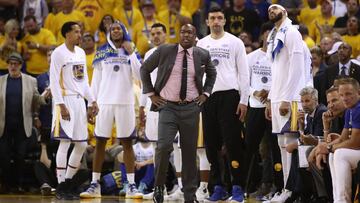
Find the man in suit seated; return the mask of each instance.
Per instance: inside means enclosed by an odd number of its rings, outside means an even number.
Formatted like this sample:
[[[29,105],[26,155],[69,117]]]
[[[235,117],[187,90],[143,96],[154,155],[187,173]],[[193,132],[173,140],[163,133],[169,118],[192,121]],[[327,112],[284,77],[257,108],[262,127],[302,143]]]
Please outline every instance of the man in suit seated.
[[[304,187],[311,179],[310,174],[306,174],[305,170],[299,169],[299,162],[300,164],[298,147],[303,144],[306,145],[316,146],[318,142],[319,138],[323,137],[323,129],[322,114],[328,110],[323,104],[318,104],[318,94],[317,90],[311,87],[304,87],[300,92],[301,99],[301,103],[303,110],[298,112],[298,121],[299,125],[300,139],[296,142],[287,145],[286,150],[290,153],[292,153],[292,158],[290,172],[289,177],[286,184],[286,189],[287,189],[293,192],[291,198],[294,202],[300,195],[303,200],[309,197],[307,192],[310,187],[306,188]]]
[[[334,81],[338,76],[342,76],[343,77],[347,76],[351,77],[355,79],[359,82],[360,80],[360,66],[356,64],[351,61],[352,49],[352,48],[348,43],[344,42],[339,46],[337,53],[338,51],[339,62],[338,64],[332,65],[325,69],[324,74],[322,79],[323,83],[321,88],[320,95],[321,101],[326,101],[325,92],[328,89],[333,85]]]

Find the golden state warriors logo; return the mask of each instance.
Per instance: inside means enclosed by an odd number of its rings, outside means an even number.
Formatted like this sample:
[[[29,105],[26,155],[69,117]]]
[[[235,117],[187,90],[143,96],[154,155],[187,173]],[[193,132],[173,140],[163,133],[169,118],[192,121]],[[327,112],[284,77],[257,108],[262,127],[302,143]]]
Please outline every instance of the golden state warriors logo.
[[[73,65],[73,72],[74,78],[78,81],[82,81],[84,78],[84,66],[80,64],[76,65]]]

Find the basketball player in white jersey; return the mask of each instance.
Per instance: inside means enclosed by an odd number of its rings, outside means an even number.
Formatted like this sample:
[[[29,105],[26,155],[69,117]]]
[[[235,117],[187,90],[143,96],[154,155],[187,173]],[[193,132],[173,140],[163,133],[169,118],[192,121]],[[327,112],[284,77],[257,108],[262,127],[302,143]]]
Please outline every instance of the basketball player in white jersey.
[[[87,145],[87,121],[86,108],[84,98],[88,101],[89,108],[88,115],[90,119],[97,114],[98,110],[97,104],[89,88],[88,81],[86,63],[86,56],[84,50],[77,46],[80,42],[81,36],[80,26],[74,22],[67,22],[62,27],[61,32],[66,42],[56,48],[52,54],[51,58],[50,73],[50,87],[53,98],[54,108],[53,112],[52,133],[52,138],[61,140],[60,142],[56,157],[57,175],[59,185],[56,191],[56,197],[59,199],[78,199],[78,194],[74,194],[74,187],[71,181],[72,178],[77,171],[82,157]],[[75,144],[69,159],[67,160],[68,150],[71,142],[74,142]]]

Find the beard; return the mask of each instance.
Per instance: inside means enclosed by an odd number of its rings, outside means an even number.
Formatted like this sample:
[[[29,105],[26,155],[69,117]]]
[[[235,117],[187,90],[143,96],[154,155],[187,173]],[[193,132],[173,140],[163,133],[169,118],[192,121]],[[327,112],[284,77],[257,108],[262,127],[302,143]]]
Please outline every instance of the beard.
[[[275,17],[269,20],[273,23],[275,23],[282,19],[283,15],[283,13],[281,12],[275,16]]]

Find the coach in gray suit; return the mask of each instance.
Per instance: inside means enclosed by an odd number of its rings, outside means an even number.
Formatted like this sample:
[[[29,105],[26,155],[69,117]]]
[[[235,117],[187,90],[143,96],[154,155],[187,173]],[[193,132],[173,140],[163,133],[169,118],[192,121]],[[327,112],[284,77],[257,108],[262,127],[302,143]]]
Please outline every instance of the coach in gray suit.
[[[155,187],[153,200],[157,203],[163,202],[163,192],[169,157],[173,149],[172,143],[177,132],[180,131],[180,145],[182,152],[182,173],[183,187],[185,202],[194,202],[196,199],[195,194],[197,187],[196,149],[197,143],[199,123],[199,114],[201,110],[201,106],[206,100],[211,93],[216,77],[216,72],[215,68],[212,64],[209,52],[204,49],[193,46],[195,42],[196,32],[195,27],[189,24],[187,24],[181,27],[180,34],[180,45],[166,44],[158,47],[156,51],[145,61],[141,68],[141,77],[143,84],[143,93],[149,95],[153,105],[152,110],[159,111],[158,139],[155,157]],[[154,88],[150,78],[150,73],[156,68],[158,68],[157,77]],[[204,72],[206,76],[205,84],[203,85],[202,81]]]

